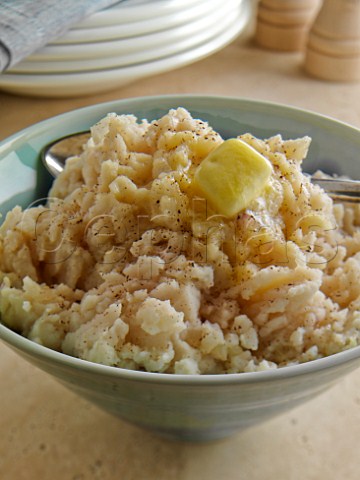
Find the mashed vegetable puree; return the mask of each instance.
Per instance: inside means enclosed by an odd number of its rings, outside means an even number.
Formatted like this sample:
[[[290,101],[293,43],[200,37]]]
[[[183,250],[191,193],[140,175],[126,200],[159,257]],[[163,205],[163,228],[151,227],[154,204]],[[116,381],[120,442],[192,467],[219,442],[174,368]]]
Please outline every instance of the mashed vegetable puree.
[[[264,140],[239,132],[239,139],[263,157],[268,169],[260,185],[251,183],[252,170],[228,175],[234,179],[234,194],[222,193],[224,172],[216,165],[210,176],[199,174],[199,166],[225,142],[206,122],[193,118],[184,108],[177,108],[155,121],[139,121],[132,115],[109,114],[92,128],[92,135],[81,154],[69,159],[64,170],[54,182],[46,204],[22,210],[19,206],[9,212],[0,229],[0,310],[2,322],[32,340],[53,349],[90,361],[123,368],[180,374],[234,373],[264,370],[309,361],[353,347],[360,344],[360,205],[335,204],[323,190],[302,173],[301,166],[310,144],[309,137],[284,141],[280,135]],[[255,197],[241,188],[241,177],[250,192],[257,186]],[[240,203],[230,204],[240,193],[244,197]],[[259,176],[263,171],[259,160]]]

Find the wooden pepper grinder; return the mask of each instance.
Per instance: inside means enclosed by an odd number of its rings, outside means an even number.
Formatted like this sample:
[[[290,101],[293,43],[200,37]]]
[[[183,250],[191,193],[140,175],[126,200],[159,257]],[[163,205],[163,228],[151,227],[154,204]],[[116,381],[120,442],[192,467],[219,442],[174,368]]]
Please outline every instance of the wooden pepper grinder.
[[[305,61],[305,68],[308,73],[316,77],[327,80],[338,81],[355,81],[360,80],[360,0],[324,0],[323,5],[314,21],[310,30],[306,48]]]
[[[308,31],[320,6],[321,0],[260,0],[258,7],[256,31],[255,36],[257,42],[260,46],[274,50],[287,51],[298,51],[304,48],[307,37]]]

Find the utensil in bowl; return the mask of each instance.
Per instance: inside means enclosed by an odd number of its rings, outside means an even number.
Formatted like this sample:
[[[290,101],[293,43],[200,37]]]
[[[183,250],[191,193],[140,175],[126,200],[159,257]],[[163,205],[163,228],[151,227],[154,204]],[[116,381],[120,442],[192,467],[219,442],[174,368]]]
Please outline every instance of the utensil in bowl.
[[[43,163],[51,175],[56,177],[61,173],[65,166],[66,159],[71,156],[78,155],[82,152],[83,146],[90,137],[90,132],[84,132],[74,133],[62,138],[56,140],[45,146],[41,153]],[[326,178],[320,178],[315,176],[311,176],[311,181],[320,186],[336,201],[348,202],[355,203],[360,202],[360,181],[350,179]]]

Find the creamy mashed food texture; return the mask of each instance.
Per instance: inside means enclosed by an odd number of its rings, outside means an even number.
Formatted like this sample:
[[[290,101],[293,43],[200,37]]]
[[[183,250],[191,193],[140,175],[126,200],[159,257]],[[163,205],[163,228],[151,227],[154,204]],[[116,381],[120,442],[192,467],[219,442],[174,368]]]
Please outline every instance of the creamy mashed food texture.
[[[10,211],[0,229],[0,310],[3,323],[40,344],[89,361],[126,368],[182,374],[202,374],[258,371],[308,361],[350,348],[360,343],[360,210],[358,205],[333,204],[332,200],[301,171],[301,163],[308,150],[310,139],[283,140],[280,135],[261,141],[247,133],[239,136],[272,162],[273,172],[264,192],[234,218],[226,218],[214,212],[204,199],[197,197],[192,182],[195,170],[204,158],[224,141],[206,122],[195,119],[183,108],[177,108],[155,122],[139,121],[133,116],[110,114],[92,128],[92,136],[81,155],[68,160],[65,170],[54,182],[47,205],[22,210],[19,206]]]

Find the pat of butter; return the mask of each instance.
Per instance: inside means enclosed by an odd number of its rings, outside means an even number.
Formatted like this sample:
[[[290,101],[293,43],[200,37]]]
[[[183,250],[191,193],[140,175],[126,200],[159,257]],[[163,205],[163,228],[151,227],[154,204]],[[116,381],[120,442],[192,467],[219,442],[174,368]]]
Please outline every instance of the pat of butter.
[[[201,163],[197,169],[194,176],[194,184],[195,190],[207,200],[215,211],[227,217],[233,217],[246,208],[255,198],[259,197],[268,182],[272,172],[272,165],[266,158],[245,142],[239,139],[228,139],[208,155]]]

